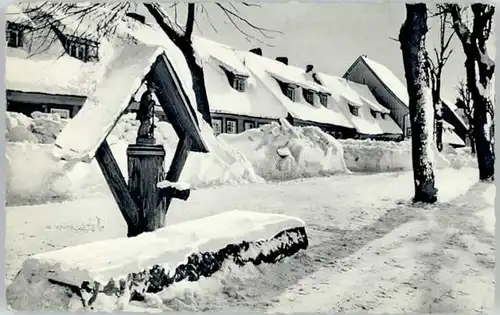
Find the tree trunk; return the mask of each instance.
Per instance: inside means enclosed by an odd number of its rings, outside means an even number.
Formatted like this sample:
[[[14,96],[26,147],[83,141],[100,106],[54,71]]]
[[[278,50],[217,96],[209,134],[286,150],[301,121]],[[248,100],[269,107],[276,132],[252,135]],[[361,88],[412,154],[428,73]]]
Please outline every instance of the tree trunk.
[[[183,54],[190,70],[192,78],[194,91],[197,103],[197,110],[201,113],[204,120],[211,126],[212,126],[208,97],[205,85],[203,67],[197,63],[194,49],[192,45],[191,37],[194,21],[194,3],[190,3],[188,6],[188,17],[186,23],[186,32],[185,36],[182,36],[175,31],[168,25],[166,23],[161,13],[153,3],[144,3],[144,5],[148,11],[153,17],[160,27],[180,50]]]
[[[425,4],[406,4],[406,20],[402,26],[399,34],[409,97],[409,105],[412,135],[412,156],[415,193],[414,202],[418,202],[433,203],[437,201],[437,190],[435,186],[435,178],[431,158],[433,142],[433,137],[434,109],[431,90],[429,82],[430,78],[426,68],[426,62],[425,39],[428,31],[427,22],[427,9]]]

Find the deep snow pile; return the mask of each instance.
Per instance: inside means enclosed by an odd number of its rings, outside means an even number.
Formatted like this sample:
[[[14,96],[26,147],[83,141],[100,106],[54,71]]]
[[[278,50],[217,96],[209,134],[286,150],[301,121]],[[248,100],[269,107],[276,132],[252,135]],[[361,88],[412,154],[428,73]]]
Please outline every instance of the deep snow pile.
[[[222,134],[218,137],[243,152],[252,163],[257,174],[268,180],[279,180],[349,172],[344,162],[342,145],[333,137],[323,132],[318,127],[295,127],[291,125],[284,119],[280,119],[280,124],[274,122],[256,129],[249,130],[237,135]]]
[[[54,147],[52,144],[59,133],[66,124],[66,120],[60,119],[57,115],[34,113],[32,118],[21,114],[8,112],[6,116],[7,122],[6,138],[7,182],[7,204],[30,203],[37,203],[46,201],[50,199],[60,199],[71,198],[98,193],[108,193],[108,189],[100,170],[95,160],[91,164],[79,163],[70,167],[64,162],[56,160],[52,155]],[[190,153],[184,169],[181,175],[181,181],[187,182],[194,187],[231,183],[262,182],[262,178],[256,175],[250,162],[239,152],[214,136],[211,128],[202,121],[201,127],[204,137],[210,148],[210,152],[206,154],[198,153]],[[108,138],[108,142],[125,178],[127,178],[127,165],[126,150],[128,143],[135,142],[139,122],[135,120],[135,114],[125,114],[119,121]],[[166,167],[169,167],[172,158],[178,141],[175,132],[169,123],[157,121],[157,128],[154,133],[158,143],[163,143],[167,153],[165,161]]]
[[[362,172],[376,172],[393,171],[412,170],[411,141],[393,142],[387,141],[357,140],[347,139],[345,140],[339,140],[344,149],[344,156],[347,166],[351,171]],[[433,156],[436,168],[445,168],[450,166],[450,163],[446,157],[435,149]]]

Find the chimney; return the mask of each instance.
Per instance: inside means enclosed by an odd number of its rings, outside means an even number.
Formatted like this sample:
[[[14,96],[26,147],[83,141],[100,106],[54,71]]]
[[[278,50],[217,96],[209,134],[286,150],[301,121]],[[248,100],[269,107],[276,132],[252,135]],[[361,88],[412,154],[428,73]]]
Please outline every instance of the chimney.
[[[137,13],[131,12],[126,13],[126,17],[127,16],[138,21],[143,24],[145,24],[145,16]]]
[[[306,71],[305,72],[307,73],[314,72],[314,66],[312,64],[308,64],[306,67]]]
[[[257,55],[262,56],[263,53],[261,48],[253,48],[255,49],[251,49],[248,51]]]
[[[288,65],[288,58],[286,57],[276,57],[276,59],[275,60],[280,62],[286,65]]]

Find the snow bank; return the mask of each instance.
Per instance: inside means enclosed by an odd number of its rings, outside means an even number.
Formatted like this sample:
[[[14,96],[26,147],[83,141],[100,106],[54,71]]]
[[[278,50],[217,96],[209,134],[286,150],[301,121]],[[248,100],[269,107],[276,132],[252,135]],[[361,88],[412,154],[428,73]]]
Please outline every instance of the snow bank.
[[[243,133],[236,135],[223,134],[218,136],[245,154],[252,163],[257,174],[268,180],[280,180],[348,172],[343,157],[343,149],[339,142],[331,136],[314,127],[293,127],[284,119],[280,119],[280,124],[274,122],[256,129],[247,130]]]
[[[83,281],[96,281],[104,285],[113,278],[116,283],[130,274],[147,270],[157,264],[169,271],[186,262],[191,254],[216,252],[229,244],[238,244],[244,241],[255,241],[272,239],[282,231],[306,227],[301,219],[289,216],[236,210],[174,225],[149,233],[145,233],[133,238],[119,238],[80,245],[34,255],[25,261],[21,270],[7,290],[7,298],[10,306],[17,310],[68,310],[72,301],[68,296],[64,297],[65,287],[51,284],[48,279],[79,287]],[[90,257],[85,253],[94,253]]]
[[[344,156],[347,166],[351,171],[362,172],[406,171],[412,169],[411,141],[396,142],[346,139],[348,140],[339,140],[344,149]],[[434,154],[434,166],[438,168],[445,168],[450,166],[450,163],[444,155],[438,152],[436,147]]]
[[[7,169],[7,204],[43,202],[52,199],[66,199],[86,196],[98,193],[110,193],[95,159],[90,164],[80,163],[70,165],[66,162],[56,160],[52,155],[54,148],[53,144],[58,134],[66,122],[52,114],[35,114],[33,119],[20,114],[8,112],[6,116],[7,122],[7,143],[6,147]],[[244,155],[213,135],[212,129],[200,118],[201,128],[205,141],[209,144],[210,153],[190,153],[181,177],[180,181],[188,183],[195,188],[220,184],[258,182],[264,181],[254,171],[251,163],[246,159]],[[128,144],[135,142],[139,122],[135,120],[135,114],[125,114],[119,121],[108,138],[108,142],[125,178],[127,178],[127,164],[126,149]],[[155,133],[156,141],[164,145],[166,152],[165,166],[169,168],[178,140],[176,134],[171,125],[165,122],[157,122]]]

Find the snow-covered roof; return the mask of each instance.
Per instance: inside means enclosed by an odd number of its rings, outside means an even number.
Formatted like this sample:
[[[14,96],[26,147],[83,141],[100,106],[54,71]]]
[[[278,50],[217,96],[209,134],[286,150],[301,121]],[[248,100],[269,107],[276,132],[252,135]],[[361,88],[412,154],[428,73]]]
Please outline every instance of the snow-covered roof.
[[[204,60],[211,58],[221,66],[225,68],[235,74],[245,76],[251,75],[244,65],[241,60],[236,54],[234,49],[226,45],[209,40],[209,39],[197,36],[193,36],[193,45],[197,54]]]
[[[461,146],[465,146],[465,144],[463,140],[452,130],[446,129],[443,130],[442,139],[443,143],[446,143]]]
[[[348,128],[354,128],[353,124],[349,121],[343,112],[329,109],[321,105],[312,105],[306,102],[300,93],[297,94],[298,101],[292,101],[284,95],[276,79],[276,72],[280,73],[282,78],[286,77],[290,83],[294,83],[304,88],[311,88],[312,85],[316,91],[322,91],[331,94],[330,90],[320,86],[316,83],[310,82],[306,79],[305,70],[292,66],[287,66],[278,61],[254,54],[255,53],[239,51],[239,54],[246,66],[257,80],[257,84],[260,84],[268,89],[273,96],[276,102],[281,103],[292,116],[301,120],[340,126]],[[271,107],[271,103],[266,105]]]
[[[363,60],[377,76],[400,100],[402,102],[408,107],[409,99],[407,88],[405,84],[389,69],[385,66],[365,56],[361,56]]]
[[[386,134],[402,134],[402,131],[389,115],[383,118],[378,113],[376,118],[371,115],[371,110],[386,114],[390,112],[379,104],[371,93],[367,86],[364,86],[342,78],[321,73],[317,74],[325,86],[329,88],[332,92],[332,97],[335,101],[335,104],[331,104],[329,107],[343,112],[355,127],[357,131],[363,134],[375,135]],[[348,105],[358,106],[358,116],[353,116],[349,109]]]
[[[277,101],[271,93],[257,81],[247,68],[235,50],[225,45],[221,44],[196,36],[193,40],[193,45],[196,53],[203,63],[206,88],[210,104],[210,111],[217,113],[223,113],[256,117],[276,119],[286,117],[288,112],[281,103]],[[225,69],[234,73],[247,76],[246,83],[246,87],[244,92],[238,91],[231,87],[225,72],[218,66],[223,66]]]

